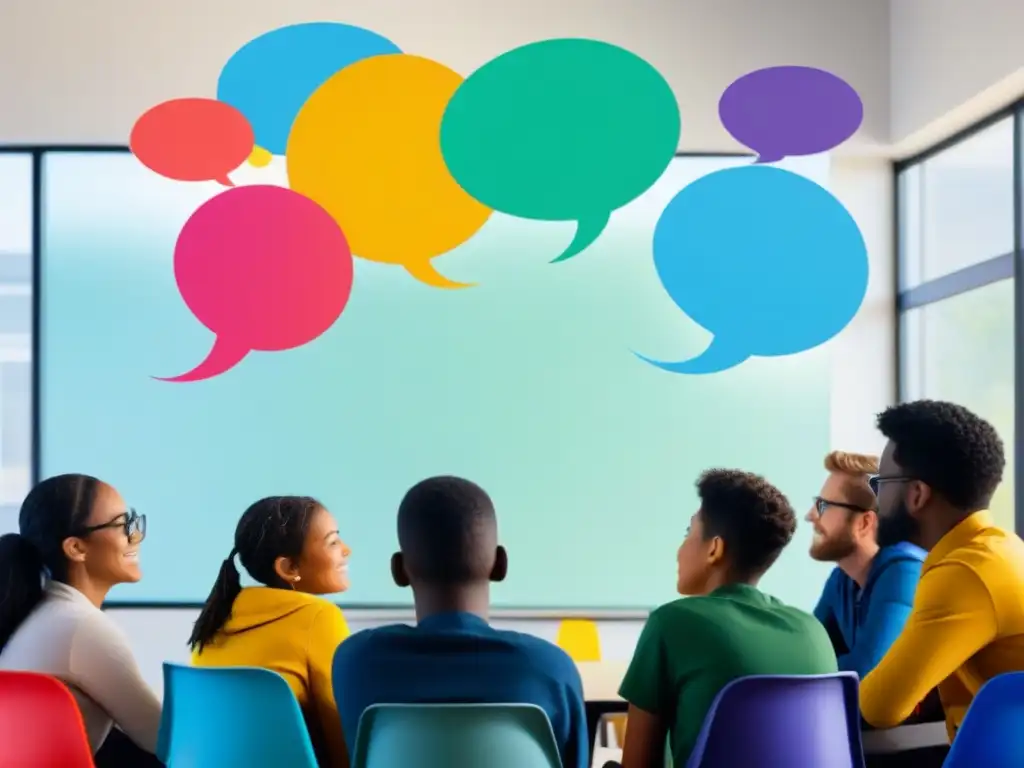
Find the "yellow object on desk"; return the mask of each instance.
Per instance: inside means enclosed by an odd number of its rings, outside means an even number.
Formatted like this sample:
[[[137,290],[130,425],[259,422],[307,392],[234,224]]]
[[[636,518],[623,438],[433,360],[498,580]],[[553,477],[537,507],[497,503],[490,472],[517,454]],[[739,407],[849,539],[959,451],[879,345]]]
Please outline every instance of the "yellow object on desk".
[[[599,662],[601,658],[599,633],[595,622],[590,620],[568,619],[560,623],[556,641],[556,645],[566,652],[575,662]]]

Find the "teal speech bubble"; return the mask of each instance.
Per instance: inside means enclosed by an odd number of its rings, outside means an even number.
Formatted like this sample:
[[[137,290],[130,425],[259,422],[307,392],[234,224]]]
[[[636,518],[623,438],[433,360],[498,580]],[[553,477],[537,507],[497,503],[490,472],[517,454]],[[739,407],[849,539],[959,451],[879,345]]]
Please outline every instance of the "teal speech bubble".
[[[659,179],[678,149],[681,125],[678,103],[669,85],[657,70],[637,55],[608,43],[584,39],[555,39],[530,44],[510,51],[490,61],[467,78],[451,98],[443,117],[440,136],[442,153],[450,173],[469,195],[494,210],[527,219],[578,222],[576,234],[568,248],[554,261],[566,260],[582,251],[599,237],[612,213],[649,189]]]

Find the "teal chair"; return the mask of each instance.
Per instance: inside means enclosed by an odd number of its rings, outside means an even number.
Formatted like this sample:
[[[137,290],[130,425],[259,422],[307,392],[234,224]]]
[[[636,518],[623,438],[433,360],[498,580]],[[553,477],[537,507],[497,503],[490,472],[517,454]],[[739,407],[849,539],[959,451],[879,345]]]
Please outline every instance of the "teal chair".
[[[550,723],[545,712],[537,706],[516,704],[434,704],[430,705],[377,705],[366,709],[359,720],[353,768],[510,768],[561,768],[561,759]]]
[[[317,762],[304,719],[295,697],[285,680],[279,675],[267,669],[244,667],[204,668],[165,663],[163,713],[158,743],[158,756],[171,768],[249,768],[253,766],[270,766],[284,768],[317,768]]]

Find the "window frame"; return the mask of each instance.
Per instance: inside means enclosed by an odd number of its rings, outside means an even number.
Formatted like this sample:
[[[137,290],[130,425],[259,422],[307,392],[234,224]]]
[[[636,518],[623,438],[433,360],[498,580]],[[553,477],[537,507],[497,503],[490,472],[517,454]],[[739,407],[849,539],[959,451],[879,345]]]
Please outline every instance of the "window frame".
[[[1024,344],[1024,279],[1016,279],[1024,274],[1024,97],[941,142],[915,155],[893,163],[895,281],[896,387],[898,402],[906,402],[907,384],[904,367],[916,353],[908,344],[906,313],[993,283],[1009,280],[1013,281],[1014,309],[1014,444],[1019,446],[1024,439]],[[1011,252],[992,255],[985,260],[920,283],[911,288],[903,288],[908,266],[903,217],[903,187],[900,182],[903,173],[939,155],[1004,120],[1012,120],[1013,216],[1013,239]],[[1024,451],[1015,450],[1012,471],[1014,480],[1014,524],[1017,533],[1024,533]]]

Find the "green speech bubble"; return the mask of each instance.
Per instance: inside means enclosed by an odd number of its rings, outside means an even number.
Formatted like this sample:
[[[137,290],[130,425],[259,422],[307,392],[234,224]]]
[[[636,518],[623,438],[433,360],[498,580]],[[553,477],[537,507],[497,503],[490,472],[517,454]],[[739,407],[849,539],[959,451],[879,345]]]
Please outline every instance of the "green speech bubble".
[[[448,104],[441,126],[441,149],[450,173],[470,196],[492,209],[523,218],[553,221],[578,221],[577,231],[568,249],[553,261],[563,261],[583,251],[600,236],[612,212],[644,193],[661,176],[677,150],[681,127],[678,105],[670,86],[656,69],[635,54],[608,43],[583,39],[555,39],[530,44],[510,51],[485,64],[464,81]]]

